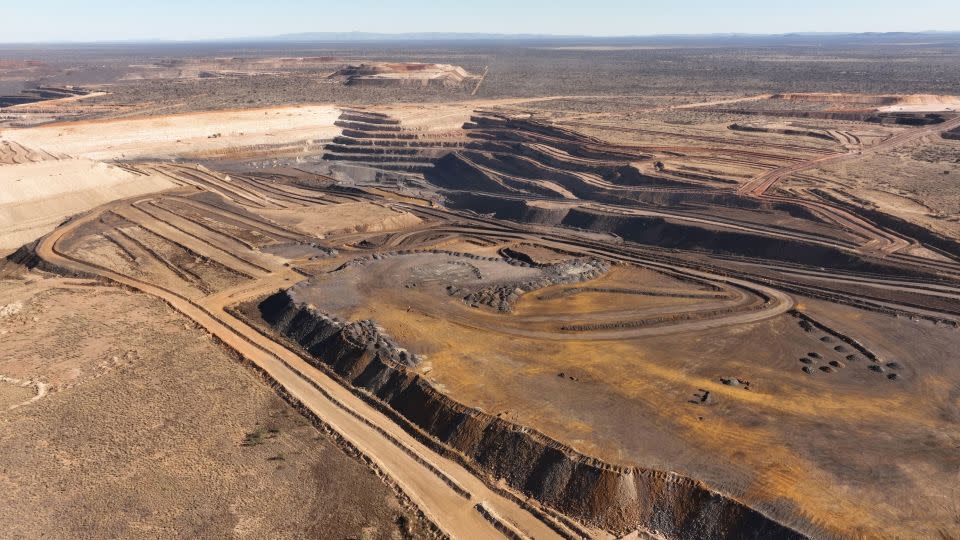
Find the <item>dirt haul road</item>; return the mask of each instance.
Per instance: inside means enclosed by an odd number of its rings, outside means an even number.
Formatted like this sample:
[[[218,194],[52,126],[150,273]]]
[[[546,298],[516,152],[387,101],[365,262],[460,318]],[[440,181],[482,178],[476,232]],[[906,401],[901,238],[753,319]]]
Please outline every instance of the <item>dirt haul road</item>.
[[[194,321],[261,370],[295,400],[346,440],[393,480],[406,495],[444,532],[454,538],[562,538],[556,531],[514,501],[492,490],[461,465],[440,456],[422,444],[387,417],[319,370],[311,366],[294,353],[224,312],[227,302],[233,303],[238,298],[291,285],[303,277],[291,271],[279,271],[259,281],[255,288],[247,284],[234,291],[227,291],[197,303],[168,290],[65,255],[58,248],[59,241],[82,225],[95,219],[103,212],[129,200],[105,206],[56,230],[43,240],[37,248],[38,255],[47,262],[70,271],[96,275],[161,299]]]
[[[893,136],[871,147],[861,150],[852,150],[846,153],[824,156],[773,170],[758,176],[742,186],[738,191],[744,194],[750,194],[760,197],[780,180],[795,173],[821,166],[854,159],[904,145],[921,137],[950,130],[960,125],[960,116],[942,123],[925,127],[911,129]]]

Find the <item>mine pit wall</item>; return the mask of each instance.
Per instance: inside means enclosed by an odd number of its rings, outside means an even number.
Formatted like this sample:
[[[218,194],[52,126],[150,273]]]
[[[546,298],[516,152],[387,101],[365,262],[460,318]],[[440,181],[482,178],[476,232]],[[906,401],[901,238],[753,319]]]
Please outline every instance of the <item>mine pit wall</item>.
[[[548,180],[568,190],[578,198],[601,203],[634,205],[638,203],[656,206],[673,207],[688,205],[708,205],[747,209],[759,209],[765,204],[755,199],[721,191],[692,193],[653,191],[632,192],[613,190],[587,183],[574,173],[557,170],[537,169],[534,163],[517,158],[507,160],[468,149],[450,153],[435,161],[432,169],[425,179],[437,187],[452,190],[468,190],[481,193],[505,193],[511,191],[495,181],[490,176],[467,161],[486,167],[501,175],[517,175],[536,180]],[[632,167],[625,166],[615,171],[607,180],[627,185],[670,186],[670,182],[658,178],[646,177]],[[526,186],[526,191],[534,191],[532,187]],[[553,198],[558,198],[554,192]]]
[[[397,360],[396,347],[387,344],[371,323],[343,323],[298,303],[286,292],[278,292],[258,305],[262,318],[282,334],[300,345],[316,363],[333,370],[355,388],[368,393],[440,443],[442,448],[468,466],[491,476],[559,511],[594,526],[622,535],[641,527],[669,538],[805,538],[802,534],[694,480],[669,472],[611,465],[582,454],[534,430],[519,426],[463,405],[440,392]]]
[[[464,209],[483,214],[494,214],[496,218],[531,224],[567,227],[595,232],[615,234],[627,241],[664,248],[694,250],[788,262],[821,267],[828,267],[884,275],[928,277],[905,269],[872,262],[834,248],[786,239],[728,231],[714,230],[701,227],[673,223],[658,217],[628,216],[601,213],[577,208],[545,208],[529,205],[523,200],[498,197],[494,195],[461,192],[455,193],[445,192],[447,206],[457,209]]]

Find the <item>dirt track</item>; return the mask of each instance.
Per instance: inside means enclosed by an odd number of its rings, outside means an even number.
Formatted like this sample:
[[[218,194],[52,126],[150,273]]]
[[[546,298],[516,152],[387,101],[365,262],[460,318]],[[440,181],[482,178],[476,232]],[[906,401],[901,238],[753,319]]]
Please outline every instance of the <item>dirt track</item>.
[[[226,303],[220,299],[241,300],[235,292],[227,292],[206,302],[195,303],[171,291],[62,255],[56,248],[61,239],[96,217],[96,213],[74,221],[45,238],[38,248],[38,254],[50,263],[71,271],[93,274],[160,298],[196,322],[261,369],[295,399],[339,433],[389,475],[442,530],[456,537],[497,536],[502,534],[474,508],[478,501],[531,537],[542,538],[557,537],[557,533],[513,501],[490,490],[485,484],[459,465],[437,455],[397,426],[393,422],[293,353],[223,312]],[[241,294],[246,295],[290,285],[301,277],[291,271],[276,273],[260,282],[254,290],[244,287]]]
[[[845,154],[819,157],[812,160],[775,170],[759,176],[739,189],[740,193],[748,193],[758,196],[762,196],[781,179],[796,173],[822,166],[858,158],[862,156],[887,150],[904,145],[921,137],[932,134],[938,134],[960,126],[960,116],[939,124],[920,128],[909,129],[899,134],[893,136],[876,145],[862,149],[852,150]]]

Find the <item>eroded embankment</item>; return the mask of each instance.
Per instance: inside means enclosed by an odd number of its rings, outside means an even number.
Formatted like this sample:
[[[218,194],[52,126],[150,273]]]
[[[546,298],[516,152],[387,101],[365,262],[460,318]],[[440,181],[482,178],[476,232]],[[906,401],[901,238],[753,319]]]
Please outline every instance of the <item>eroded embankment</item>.
[[[655,216],[627,215],[563,206],[545,207],[522,200],[487,194],[458,192],[446,194],[446,205],[451,208],[469,210],[482,214],[493,214],[496,218],[541,225],[560,226],[603,233],[611,233],[631,242],[664,248],[705,251],[718,254],[757,258],[886,275],[914,275],[908,270],[872,261],[833,247],[774,236],[765,236],[744,231],[722,230],[675,221]]]
[[[670,538],[803,538],[803,535],[726,496],[713,491],[700,482],[672,473],[641,468],[611,465],[586,456],[534,430],[519,426],[463,405],[440,392],[405,365],[398,348],[369,321],[344,323],[297,302],[287,292],[280,292],[259,303],[260,316],[280,333],[299,344],[318,365],[325,364],[353,387],[369,393],[441,443],[443,448],[460,458],[466,464],[572,517],[621,535],[641,527]]]

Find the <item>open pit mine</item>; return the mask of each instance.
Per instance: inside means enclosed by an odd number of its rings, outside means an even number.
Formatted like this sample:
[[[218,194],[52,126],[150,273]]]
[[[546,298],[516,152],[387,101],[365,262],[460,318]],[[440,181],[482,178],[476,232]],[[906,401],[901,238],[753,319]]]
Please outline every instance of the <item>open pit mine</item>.
[[[960,429],[960,228],[956,212],[937,209],[922,195],[871,182],[926,150],[960,156],[954,96],[793,93],[691,97],[598,110],[590,96],[473,97],[484,78],[454,65],[302,59],[271,62],[270,69],[319,61],[318,84],[453,92],[458,98],[420,103],[308,104],[135,114],[102,100],[111,88],[39,90],[0,101],[14,123],[0,129],[0,248],[5,249],[0,317],[3,338],[25,351],[39,343],[24,328],[45,324],[77,341],[97,327],[44,318],[57,307],[43,300],[58,289],[76,314],[96,294],[147,301],[185,336],[234,359],[263,386],[332,440],[326,452],[344,450],[370,471],[411,536],[466,538],[945,538],[958,536]],[[39,408],[73,391],[68,375],[20,370],[10,344],[0,360],[0,403],[12,414]],[[252,452],[284,434],[265,420],[230,446]],[[136,352],[101,350],[116,373],[136,373]],[[960,161],[936,158],[936,178],[956,178]],[[198,73],[241,66],[235,59],[194,68]],[[58,106],[69,107],[68,118],[50,121]],[[271,465],[301,459],[288,450]],[[196,383],[215,392],[216,379]]]

